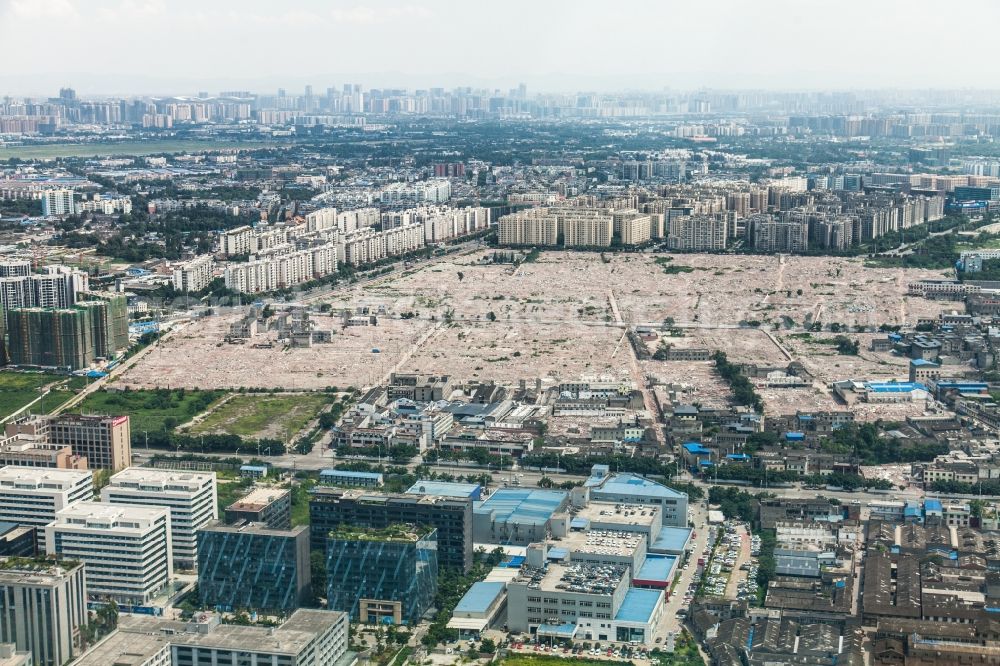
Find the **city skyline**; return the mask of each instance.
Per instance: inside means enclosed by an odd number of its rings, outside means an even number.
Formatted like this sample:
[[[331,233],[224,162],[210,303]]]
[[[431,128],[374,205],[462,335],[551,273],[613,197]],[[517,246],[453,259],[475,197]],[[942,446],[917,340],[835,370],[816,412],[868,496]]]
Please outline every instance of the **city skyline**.
[[[36,95],[70,84],[84,95],[181,94],[200,90],[298,88],[310,83],[318,88],[359,80],[372,87],[469,86],[506,89],[524,81],[531,89],[556,92],[685,89],[695,88],[811,90],[873,88],[979,88],[990,75],[988,41],[968,39],[962,32],[941,30],[929,2],[844,2],[821,20],[799,3],[777,0],[751,6],[729,0],[700,3],[631,3],[630,12],[596,3],[508,3],[502,13],[438,0],[322,3],[304,0],[279,9],[255,0],[235,7],[213,3],[207,7],[185,0],[168,5],[160,0],[99,0],[90,4],[74,0],[0,0],[0,36],[10,53],[33,53],[0,76],[0,88],[5,94]],[[977,0],[966,8],[984,23],[1000,18],[1000,6]],[[921,48],[913,58],[901,58],[898,44],[902,39]],[[37,49],[37,38],[44,31],[47,48]],[[953,55],[961,53],[963,66],[955,69]]]

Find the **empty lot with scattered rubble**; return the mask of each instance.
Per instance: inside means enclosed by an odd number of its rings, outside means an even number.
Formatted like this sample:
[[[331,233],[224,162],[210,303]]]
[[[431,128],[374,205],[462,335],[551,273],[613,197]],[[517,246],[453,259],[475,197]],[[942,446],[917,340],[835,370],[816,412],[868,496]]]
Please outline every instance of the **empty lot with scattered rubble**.
[[[302,390],[378,384],[390,371],[447,374],[459,380],[494,380],[505,384],[540,378],[545,385],[592,376],[636,378],[625,325],[659,327],[668,319],[676,326],[675,346],[724,350],[732,361],[774,368],[797,360],[813,377],[809,388],[763,390],[770,410],[833,407],[826,385],[837,379],[905,379],[905,359],[867,351],[873,334],[847,334],[860,341],[860,356],[840,356],[828,345],[811,343],[793,334],[816,322],[846,326],[910,325],[962,305],[907,296],[909,281],[944,277],[940,271],[866,267],[861,259],[822,257],[615,254],[544,252],[537,261],[520,265],[484,263],[482,250],[341,288],[311,304],[329,304],[333,316],[313,316],[317,328],[333,331],[332,342],[291,349],[278,342],[275,331],[261,333],[242,344],[223,343],[228,327],[240,314],[232,311],[189,322],[118,380],[123,385],[213,388],[277,386]],[[706,405],[726,401],[726,389],[707,362],[666,362],[647,360],[638,364],[638,372],[663,384],[687,384]],[[342,326],[340,312],[366,307],[381,312],[377,326]]]

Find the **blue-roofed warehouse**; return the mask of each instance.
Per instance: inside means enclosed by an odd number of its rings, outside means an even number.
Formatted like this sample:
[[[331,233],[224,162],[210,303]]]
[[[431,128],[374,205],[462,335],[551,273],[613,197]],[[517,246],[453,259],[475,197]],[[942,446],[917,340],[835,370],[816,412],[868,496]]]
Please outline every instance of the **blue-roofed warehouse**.
[[[650,545],[648,549],[650,552],[676,555],[680,555],[684,553],[690,541],[692,533],[692,529],[687,527],[670,527],[664,526],[655,540]]]
[[[567,526],[569,521],[568,514],[564,514],[568,501],[568,493],[564,491],[535,489],[503,488],[496,491],[485,500],[474,504],[473,517],[473,540],[478,543],[488,543],[526,545],[544,540],[549,533],[565,533],[568,529],[553,529],[554,515],[560,514]]]
[[[475,501],[481,500],[481,485],[473,483],[463,483],[428,480],[419,480],[410,487],[406,492],[410,494],[443,496],[447,497],[470,498]]]
[[[642,565],[633,577],[633,584],[637,587],[661,589],[668,589],[676,573],[677,557],[672,555],[658,555],[648,554]]]
[[[480,581],[473,584],[456,606],[447,627],[459,630],[461,638],[478,637],[482,631],[493,625],[506,607],[506,583],[497,581]]]
[[[649,589],[629,588],[623,600],[614,617],[613,624],[616,633],[608,639],[623,642],[636,641],[647,644],[653,642],[653,635],[663,608],[663,591]]]
[[[601,502],[655,505],[660,506],[662,524],[667,526],[688,527],[688,499],[686,494],[646,478],[633,474],[600,474],[592,470],[592,476],[583,484],[589,491],[590,499]]]

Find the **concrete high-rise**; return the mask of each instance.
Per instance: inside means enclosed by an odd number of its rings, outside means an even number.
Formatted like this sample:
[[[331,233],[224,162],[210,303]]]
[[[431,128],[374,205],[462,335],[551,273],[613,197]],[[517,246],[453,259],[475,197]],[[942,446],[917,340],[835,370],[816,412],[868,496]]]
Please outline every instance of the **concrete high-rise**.
[[[81,654],[81,628],[87,624],[87,593],[83,565],[76,562],[10,560],[0,567],[0,643],[14,643],[18,649],[31,651],[34,666],[62,666]]]

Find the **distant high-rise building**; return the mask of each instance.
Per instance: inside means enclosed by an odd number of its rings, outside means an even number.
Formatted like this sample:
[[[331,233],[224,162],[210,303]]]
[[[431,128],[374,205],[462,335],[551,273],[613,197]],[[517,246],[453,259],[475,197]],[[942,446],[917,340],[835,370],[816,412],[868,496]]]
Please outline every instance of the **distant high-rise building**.
[[[538,209],[530,209],[502,217],[498,220],[498,241],[501,246],[521,246],[530,247],[557,246],[559,237],[559,227],[557,218],[546,214],[544,210]]]
[[[48,216],[71,215],[77,213],[75,203],[73,190],[65,188],[45,190],[42,194],[42,208],[43,215]]]
[[[755,215],[750,218],[754,248],[759,251],[766,252],[805,252],[808,248],[808,221],[798,219],[778,220],[766,215]]]
[[[667,244],[670,249],[692,251],[717,251],[726,249],[727,242],[728,226],[726,220],[714,216],[700,215],[682,215],[677,217],[672,216],[668,223],[668,229]]]

